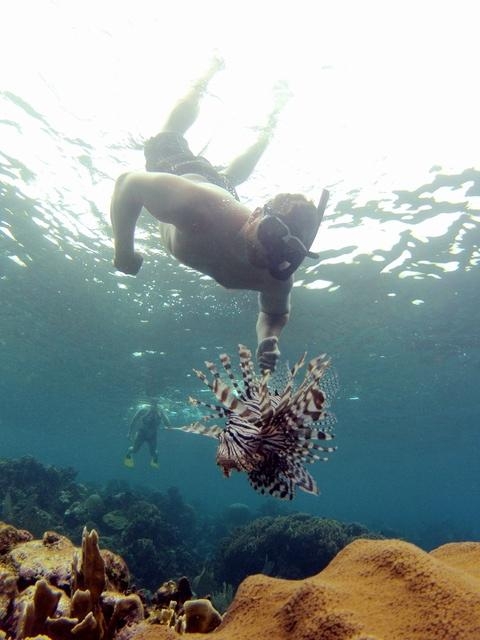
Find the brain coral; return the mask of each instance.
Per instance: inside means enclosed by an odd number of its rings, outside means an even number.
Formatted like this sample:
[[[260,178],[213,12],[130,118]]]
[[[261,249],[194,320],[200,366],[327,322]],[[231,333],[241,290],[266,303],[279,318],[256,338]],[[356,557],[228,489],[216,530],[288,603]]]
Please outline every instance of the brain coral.
[[[370,532],[361,525],[346,525],[334,520],[315,517],[305,514],[296,514],[288,516],[263,517],[233,531],[231,535],[224,540],[216,555],[215,562],[215,573],[220,583],[224,581],[236,586],[248,575],[260,572],[278,577],[296,579],[312,575],[323,569],[340,550],[357,537],[381,537]]]

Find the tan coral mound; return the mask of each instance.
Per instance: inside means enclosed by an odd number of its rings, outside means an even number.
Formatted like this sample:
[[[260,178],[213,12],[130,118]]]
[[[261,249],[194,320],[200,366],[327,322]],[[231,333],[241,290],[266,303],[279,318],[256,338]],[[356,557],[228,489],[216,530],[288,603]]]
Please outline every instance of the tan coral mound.
[[[472,575],[480,581],[480,543],[472,542],[464,542],[462,543],[452,543],[446,544],[432,551],[430,555],[459,570]]]
[[[480,543],[461,543],[446,545],[429,554],[411,544],[397,540],[359,540],[352,543],[339,553],[326,569],[310,579],[295,581],[281,580],[259,575],[249,577],[241,585],[234,600],[221,625],[214,633],[215,640],[349,640],[480,640]],[[134,635],[137,640],[149,640],[172,637],[163,631],[151,628]],[[195,634],[195,638],[214,637],[203,634]]]

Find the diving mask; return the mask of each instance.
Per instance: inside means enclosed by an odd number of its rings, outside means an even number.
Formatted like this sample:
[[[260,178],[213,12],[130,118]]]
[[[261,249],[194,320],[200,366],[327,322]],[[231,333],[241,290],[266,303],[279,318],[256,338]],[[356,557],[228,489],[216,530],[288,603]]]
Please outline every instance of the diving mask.
[[[308,246],[296,235],[292,234],[290,228],[279,216],[275,215],[274,209],[270,206],[264,208],[264,216],[257,227],[257,238],[265,249],[269,272],[275,279],[286,280],[295,272],[305,257],[315,259],[319,258],[318,254],[310,251],[311,246],[319,229],[330,193],[324,189],[316,210],[316,219],[312,228],[305,240]]]

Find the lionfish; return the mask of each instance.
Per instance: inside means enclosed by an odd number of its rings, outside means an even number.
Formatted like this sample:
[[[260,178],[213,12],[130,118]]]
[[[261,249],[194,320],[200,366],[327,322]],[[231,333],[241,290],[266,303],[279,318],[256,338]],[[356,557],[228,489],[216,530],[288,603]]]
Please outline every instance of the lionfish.
[[[324,354],[312,359],[307,366],[305,377],[299,385],[295,387],[295,376],[305,362],[306,354],[288,371],[286,383],[282,391],[271,390],[269,386],[270,372],[257,377],[250,349],[240,344],[238,348],[242,381],[238,381],[233,374],[230,357],[226,354],[220,354],[220,360],[229,382],[223,379],[213,362],[204,362],[211,375],[210,382],[204,372],[194,369],[195,374],[213,393],[221,405],[211,404],[189,397],[190,404],[202,406],[215,412],[203,417],[204,422],[216,417],[225,418],[225,426],[208,426],[198,421],[178,429],[217,438],[219,442],[215,460],[227,478],[231,475],[232,470],[245,471],[252,487],[260,493],[291,500],[294,496],[296,487],[310,494],[320,493],[315,481],[303,464],[328,459],[319,454],[331,452],[337,448],[320,445],[318,441],[328,441],[334,437],[331,428],[335,421],[334,416],[326,411],[336,390],[336,378],[334,374],[326,375],[330,365],[330,359]]]

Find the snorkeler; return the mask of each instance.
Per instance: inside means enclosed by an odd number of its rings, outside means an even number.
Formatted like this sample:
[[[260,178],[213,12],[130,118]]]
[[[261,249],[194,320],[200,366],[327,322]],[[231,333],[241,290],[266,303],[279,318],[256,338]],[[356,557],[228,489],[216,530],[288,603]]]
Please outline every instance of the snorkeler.
[[[134,468],[134,460],[133,455],[137,453],[144,443],[147,443],[150,455],[150,466],[158,468],[158,458],[157,439],[158,429],[161,425],[170,426],[170,423],[165,413],[159,408],[157,399],[152,399],[149,405],[141,405],[135,414],[129,426],[128,438],[134,442],[128,449],[124,459],[125,467]]]
[[[211,277],[226,288],[259,291],[259,311],[256,325],[257,341],[257,360],[262,371],[275,369],[280,353],[278,342],[281,333],[289,319],[293,274],[306,257],[318,258],[309,250],[316,236],[330,194],[324,189],[317,206],[300,194],[280,194],[252,211],[239,201],[235,188],[249,177],[271,139],[278,115],[286,100],[286,91],[280,92],[267,124],[254,144],[222,171],[217,171],[207,159],[192,153],[183,135],[194,122],[198,114],[200,100],[214,74],[223,67],[223,60],[215,59],[206,74],[192,86],[187,95],[176,105],[160,133],[145,144],[146,172],[131,172],[121,175],[116,182],[111,204],[111,219],[115,249],[114,266],[125,274],[136,275],[140,269],[144,258],[134,250],[135,227],[143,206],[159,221],[163,242],[167,251],[185,265]]]

